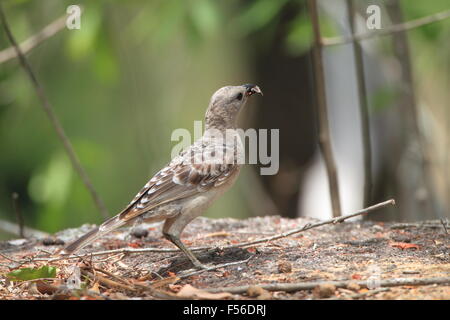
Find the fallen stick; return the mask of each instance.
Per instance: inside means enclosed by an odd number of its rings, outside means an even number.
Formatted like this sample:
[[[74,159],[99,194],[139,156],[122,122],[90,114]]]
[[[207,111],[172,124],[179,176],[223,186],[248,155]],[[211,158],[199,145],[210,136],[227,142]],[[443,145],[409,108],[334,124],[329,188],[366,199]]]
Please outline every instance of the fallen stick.
[[[291,230],[286,232],[260,239],[252,241],[237,244],[228,246],[223,248],[245,247],[261,243],[279,239],[314,228],[322,226],[328,224],[335,224],[340,223],[350,218],[358,216],[378,209],[384,207],[388,205],[395,205],[395,200],[392,199],[369,207],[358,211],[354,213],[334,218],[317,223],[313,224],[307,224],[302,227]]]
[[[269,291],[278,291],[291,292],[305,290],[311,290],[322,284],[331,284],[338,288],[345,288],[351,283],[355,283],[355,280],[347,280],[343,281],[319,281],[295,283],[282,283],[260,284],[256,284],[241,286],[203,289],[211,293],[226,292],[234,294],[246,293],[248,289],[253,286],[258,286]],[[408,278],[386,279],[379,281],[380,288],[385,287],[405,286],[406,285],[417,286],[439,284],[450,284],[450,277],[437,277],[433,278]],[[367,288],[367,281],[364,280],[356,281],[359,286]]]
[[[250,257],[244,260],[238,261],[222,264],[215,265],[206,268],[180,275],[178,275],[179,280],[177,282],[182,279],[184,279],[194,275],[197,275],[204,272],[209,271],[213,271],[218,269],[221,268],[235,265],[242,264],[249,262],[254,256],[250,256]]]

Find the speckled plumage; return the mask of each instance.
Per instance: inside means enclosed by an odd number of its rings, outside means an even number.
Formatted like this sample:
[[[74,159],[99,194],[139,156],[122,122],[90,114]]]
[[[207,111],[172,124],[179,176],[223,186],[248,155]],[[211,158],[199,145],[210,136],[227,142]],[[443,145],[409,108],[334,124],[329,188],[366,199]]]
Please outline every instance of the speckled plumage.
[[[126,224],[143,220],[150,221],[158,221],[165,220],[163,235],[180,248],[198,268],[201,264],[179,239],[181,233],[186,225],[195,218],[200,215],[222,194],[233,185],[238,176],[241,164],[238,160],[242,157],[244,150],[239,136],[236,131],[236,118],[248,97],[255,93],[263,94],[256,85],[225,86],[215,92],[212,97],[205,116],[205,132],[201,138],[170,161],[168,165],[155,174],[139,192],[124,210],[77,240],[66,246],[61,253],[70,254],[80,249],[102,235]],[[227,139],[224,139],[227,132]]]

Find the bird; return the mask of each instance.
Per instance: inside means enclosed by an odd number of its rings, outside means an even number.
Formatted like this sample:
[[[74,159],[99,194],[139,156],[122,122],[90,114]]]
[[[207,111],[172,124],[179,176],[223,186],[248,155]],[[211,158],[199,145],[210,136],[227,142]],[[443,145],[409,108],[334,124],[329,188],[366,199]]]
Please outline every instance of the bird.
[[[226,86],[217,90],[212,96],[205,114],[205,123],[203,135],[191,145],[183,150],[151,178],[128,205],[120,212],[100,225],[64,247],[59,253],[63,255],[73,254],[102,236],[122,226],[129,224],[137,225],[142,222],[153,222],[164,221],[162,232],[164,237],[180,249],[192,263],[195,268],[202,269],[206,268],[179,238],[186,226],[208,208],[226,191],[231,188],[238,176],[242,165],[242,158],[245,153],[240,136],[237,131],[237,121],[238,115],[250,96],[255,94],[264,95],[258,85],[250,84],[234,86]]]

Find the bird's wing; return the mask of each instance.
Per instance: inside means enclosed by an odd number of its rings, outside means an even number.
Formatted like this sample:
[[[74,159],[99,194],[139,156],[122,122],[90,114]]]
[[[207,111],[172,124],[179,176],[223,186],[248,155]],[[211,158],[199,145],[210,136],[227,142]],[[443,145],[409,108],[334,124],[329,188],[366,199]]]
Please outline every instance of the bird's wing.
[[[236,149],[231,150],[226,145],[220,146],[224,155],[227,155],[225,160],[217,161],[220,157],[215,158],[216,160],[204,159],[205,155],[211,152],[217,152],[217,146],[211,145],[205,145],[201,143],[192,146],[175,158],[165,167],[156,174],[141,190],[124,210],[116,217],[123,221],[128,221],[160,205],[185,198],[211,189],[222,185],[238,170],[239,166],[236,162]]]

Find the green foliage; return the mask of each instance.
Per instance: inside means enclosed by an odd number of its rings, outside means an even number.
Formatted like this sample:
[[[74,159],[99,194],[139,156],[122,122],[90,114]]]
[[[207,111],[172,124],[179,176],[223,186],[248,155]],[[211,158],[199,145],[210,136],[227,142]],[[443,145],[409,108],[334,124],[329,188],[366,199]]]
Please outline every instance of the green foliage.
[[[246,7],[238,17],[235,26],[242,35],[246,35],[262,28],[266,27],[277,15],[283,7],[286,4],[287,0],[280,0],[276,1],[270,0],[260,0],[258,1],[252,1],[251,4]]]
[[[310,21],[308,16],[305,11],[296,17],[294,21],[291,22],[286,38],[286,47],[288,52],[292,55],[299,55],[303,54],[309,50],[312,44],[312,29]]]
[[[43,266],[39,268],[23,268],[15,270],[10,272],[6,275],[9,280],[14,281],[24,281],[40,279],[51,278],[55,278],[57,273],[57,267],[48,266]]]
[[[399,89],[394,87],[382,87],[373,93],[372,93],[370,97],[370,102],[369,104],[372,110],[372,111],[377,112],[384,110],[390,107],[391,107],[393,102],[396,101],[399,96]]]
[[[247,58],[265,54],[265,50],[273,43],[273,37],[282,32],[282,44],[288,55],[298,56],[307,53],[311,46],[312,32],[305,0],[257,0],[251,1],[229,0],[153,0],[115,1],[99,0],[82,2],[81,30],[64,30],[33,50],[27,56],[92,182],[112,214],[120,211],[154,172],[169,161],[170,134],[173,129],[183,127],[192,130],[192,120],[201,120],[211,92],[221,85],[254,78]],[[101,218],[80,179],[75,173],[43,111],[29,81],[15,60],[0,66],[0,218],[14,220],[10,196],[12,192],[19,192],[26,223],[33,227],[52,232],[71,226],[101,222]],[[450,46],[444,46],[450,36],[450,19],[413,30],[408,33],[416,51],[414,67],[422,79],[432,71],[443,73],[441,66],[448,60]],[[5,7],[12,29],[18,40],[22,41],[64,13],[71,0],[8,1]],[[246,202],[238,185],[207,212],[211,215],[242,217],[248,213]],[[402,0],[406,19],[414,19],[448,9],[448,0],[419,1]],[[380,88],[371,98],[372,111],[376,112],[393,105],[398,93],[397,88]],[[322,35],[328,37],[339,35],[336,23],[322,13],[320,17]],[[8,47],[5,36],[0,32],[1,48]],[[287,14],[290,20],[280,28]]]

